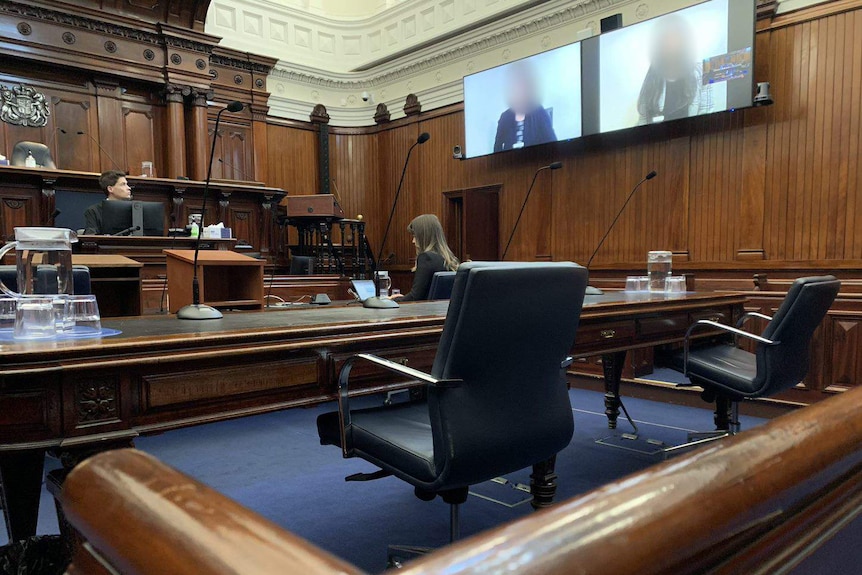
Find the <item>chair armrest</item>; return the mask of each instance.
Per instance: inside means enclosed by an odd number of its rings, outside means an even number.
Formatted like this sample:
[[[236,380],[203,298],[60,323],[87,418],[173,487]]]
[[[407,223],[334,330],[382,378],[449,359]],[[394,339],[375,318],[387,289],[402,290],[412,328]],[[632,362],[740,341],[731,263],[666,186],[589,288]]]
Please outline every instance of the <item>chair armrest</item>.
[[[736,328],[741,328],[745,322],[754,317],[770,321],[772,320],[772,317],[758,312],[747,312],[740,317],[736,324]]]
[[[350,359],[359,358],[370,362],[389,370],[424,382],[433,385],[444,387],[452,387],[461,384],[463,380],[457,379],[439,379],[423,372],[383,358],[369,354],[357,354]]]
[[[439,379],[423,372],[392,361],[369,354],[358,354],[350,357],[340,369],[338,384],[338,398],[339,416],[343,453],[345,457],[349,457],[352,450],[347,434],[347,430],[351,423],[349,404],[349,377],[353,364],[358,358],[372,363],[390,371],[439,387],[455,387],[464,382],[459,379]]]
[[[737,336],[745,337],[766,345],[776,345],[780,343],[745,331],[731,326],[726,325],[710,320],[698,320],[688,328],[685,335],[684,344],[684,375],[688,377],[688,361],[691,337],[694,330],[702,326],[707,326],[731,333]]]

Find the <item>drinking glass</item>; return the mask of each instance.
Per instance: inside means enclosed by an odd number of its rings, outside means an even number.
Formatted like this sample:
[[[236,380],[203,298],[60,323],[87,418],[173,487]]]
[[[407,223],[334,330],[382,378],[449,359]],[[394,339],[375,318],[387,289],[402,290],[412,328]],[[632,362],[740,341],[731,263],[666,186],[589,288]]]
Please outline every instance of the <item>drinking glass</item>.
[[[668,251],[650,251],[648,254],[648,261],[649,291],[654,292],[664,292],[666,289],[666,279],[670,276],[672,267],[672,252]]]
[[[0,297],[0,330],[5,330],[10,331],[14,330],[16,318],[17,299],[10,297]]]
[[[378,272],[378,277],[380,297],[385,297],[389,295],[392,282],[387,270],[387,272]]]
[[[69,313],[73,327],[72,332],[77,335],[82,335],[97,334],[101,332],[101,328],[100,315],[96,298],[94,295],[74,295],[68,297],[69,307]]]
[[[685,276],[668,276],[666,284],[666,293],[686,293],[686,280]]]
[[[628,276],[626,279],[626,284],[625,291],[630,292],[637,292],[648,291],[649,283],[649,276]]]
[[[14,334],[15,339],[44,339],[56,337],[55,316],[53,302],[53,297],[22,297],[17,301]]]
[[[58,334],[63,333],[70,330],[73,325],[72,319],[69,312],[69,296],[64,294],[51,295],[53,304],[55,320],[55,329]]]

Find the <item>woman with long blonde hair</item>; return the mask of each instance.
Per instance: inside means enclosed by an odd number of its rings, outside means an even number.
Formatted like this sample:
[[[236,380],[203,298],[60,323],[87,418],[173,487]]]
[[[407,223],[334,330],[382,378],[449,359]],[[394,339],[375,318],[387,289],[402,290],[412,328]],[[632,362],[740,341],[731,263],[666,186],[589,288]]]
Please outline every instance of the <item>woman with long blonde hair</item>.
[[[396,294],[392,298],[399,298],[403,301],[418,301],[427,299],[434,274],[441,271],[454,271],[460,263],[447,244],[441,223],[435,214],[423,214],[412,220],[408,226],[417,254],[414,279],[411,291],[406,294]]]

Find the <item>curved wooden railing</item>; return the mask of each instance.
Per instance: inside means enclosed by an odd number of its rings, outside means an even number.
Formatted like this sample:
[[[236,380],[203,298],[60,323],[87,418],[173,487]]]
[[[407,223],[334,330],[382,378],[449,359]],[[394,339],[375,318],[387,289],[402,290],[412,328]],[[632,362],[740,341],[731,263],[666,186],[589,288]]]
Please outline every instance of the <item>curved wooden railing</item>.
[[[402,572],[410,575],[502,573],[534,574],[769,573],[798,563],[862,511],[862,389],[857,389],[782,417],[757,428],[655,466],[571,500],[439,550],[411,564]],[[74,470],[68,477],[61,499],[68,518],[95,550],[122,573],[355,573],[359,572],[189,478],[136,451],[118,451],[95,456]],[[87,572],[85,548],[79,551],[74,573]]]

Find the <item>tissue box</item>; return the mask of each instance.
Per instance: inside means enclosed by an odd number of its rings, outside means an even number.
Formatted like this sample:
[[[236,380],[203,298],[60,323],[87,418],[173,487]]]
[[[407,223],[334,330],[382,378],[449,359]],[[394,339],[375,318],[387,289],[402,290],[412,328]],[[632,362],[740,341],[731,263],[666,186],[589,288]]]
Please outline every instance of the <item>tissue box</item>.
[[[202,238],[207,239],[230,239],[232,236],[232,232],[231,228],[213,227],[208,227],[203,230]]]

